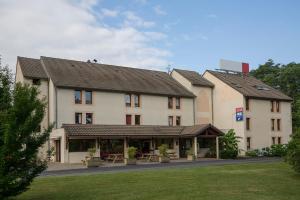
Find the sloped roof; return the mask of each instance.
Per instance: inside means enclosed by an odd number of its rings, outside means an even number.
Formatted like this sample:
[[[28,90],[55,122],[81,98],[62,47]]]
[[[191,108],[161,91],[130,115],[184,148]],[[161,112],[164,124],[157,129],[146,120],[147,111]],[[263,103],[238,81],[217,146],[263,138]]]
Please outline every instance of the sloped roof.
[[[181,75],[189,81],[190,81],[192,85],[197,86],[214,87],[214,84],[209,81],[203,77],[198,73],[194,71],[184,70],[179,69],[175,69],[173,70],[177,72]]]
[[[117,136],[121,137],[138,136],[163,137],[170,136],[177,136],[177,137],[181,136],[185,137],[192,136],[196,136],[201,134],[207,130],[212,129],[217,135],[221,135],[222,133],[220,130],[214,127],[210,124],[197,125],[193,126],[166,126],[144,125],[135,126],[127,125],[106,125],[84,124],[63,124],[62,127],[65,131],[68,136]]]
[[[238,74],[226,73],[207,70],[207,72],[211,73],[214,76],[242,94],[247,97],[251,98],[264,99],[270,100],[274,99],[275,100],[292,101],[292,98],[291,98],[283,93],[267,85],[261,81],[253,77],[248,75],[249,76]]]
[[[19,57],[17,58],[20,65],[20,67],[24,77],[31,78],[47,79],[48,78],[46,73],[44,69],[41,64],[41,63],[39,59],[28,58],[24,57]]]
[[[72,88],[79,88],[110,91],[121,92],[128,92],[149,94],[170,96],[193,97],[195,96],[171,77],[168,73],[159,71],[141,69],[117,66],[111,65],[91,63],[84,62],[64,59],[45,57],[41,57],[41,61],[55,85],[59,87]]]

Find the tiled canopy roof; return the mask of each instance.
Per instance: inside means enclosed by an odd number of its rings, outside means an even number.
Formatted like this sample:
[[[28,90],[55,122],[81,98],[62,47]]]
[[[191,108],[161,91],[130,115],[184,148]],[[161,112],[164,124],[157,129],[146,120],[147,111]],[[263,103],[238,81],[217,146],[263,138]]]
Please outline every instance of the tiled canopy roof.
[[[140,136],[161,137],[172,136],[172,137],[176,136],[180,136],[184,137],[193,136],[204,134],[206,130],[210,130],[210,134],[212,132],[216,135],[221,135],[223,131],[221,131],[210,124],[197,125],[193,126],[162,126],[142,125],[138,126],[118,125],[94,125],[72,124],[65,124],[61,127],[64,128],[67,135],[70,136],[117,136],[121,137]]]
[[[192,85],[197,86],[214,87],[213,83],[212,83],[203,77],[198,73],[194,71],[184,70],[179,69],[175,69],[173,70],[177,72],[181,75],[189,81],[190,81]]]
[[[27,58],[23,57],[19,57],[17,58],[20,65],[21,69],[22,72],[24,77],[31,78],[47,79],[48,78],[46,73],[41,64],[40,60],[39,59]]]
[[[207,72],[211,73],[212,75],[216,77],[242,94],[247,97],[261,99],[279,100],[288,101],[292,101],[292,98],[275,89],[270,86],[267,85],[261,81],[251,76],[247,76],[245,75],[228,73],[212,71],[208,70]]]

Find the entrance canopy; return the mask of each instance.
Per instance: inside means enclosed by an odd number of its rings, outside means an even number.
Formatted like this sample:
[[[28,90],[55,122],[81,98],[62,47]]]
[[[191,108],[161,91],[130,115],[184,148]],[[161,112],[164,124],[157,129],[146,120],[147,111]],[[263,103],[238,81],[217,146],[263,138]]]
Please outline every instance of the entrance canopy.
[[[124,137],[131,138],[138,138],[167,137],[215,137],[219,136],[223,134],[223,132],[212,125],[208,124],[189,126],[164,126],[142,125],[135,126],[125,125],[101,125],[87,124],[89,125],[81,124],[63,124],[62,128],[64,128],[66,133],[67,137],[72,137],[76,138],[81,137],[90,137],[113,138],[120,138]]]

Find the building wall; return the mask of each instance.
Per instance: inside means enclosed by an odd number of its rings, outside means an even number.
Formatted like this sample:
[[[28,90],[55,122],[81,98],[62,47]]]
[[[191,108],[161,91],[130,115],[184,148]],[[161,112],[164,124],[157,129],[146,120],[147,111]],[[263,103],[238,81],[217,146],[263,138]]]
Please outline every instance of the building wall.
[[[117,93],[94,91],[93,94],[93,103],[90,105],[85,104],[85,94],[83,90],[82,95],[82,104],[75,104],[74,99],[74,90],[68,89],[57,88],[57,121],[58,129],[64,123],[71,124],[75,123],[75,113],[77,112],[82,113],[82,122],[85,123],[85,113],[93,113],[93,124],[111,124],[122,125],[126,124],[126,114],[137,115],[141,115],[141,125],[168,125],[168,116],[174,116],[174,125],[175,123],[175,116],[181,116],[181,125],[193,125],[193,99],[189,98],[181,98],[181,109],[168,109],[168,98],[162,96],[144,95],[140,95],[140,102],[141,106],[139,108],[129,107],[129,108],[125,106],[125,94]],[[132,116],[132,122],[134,125],[134,116]]]
[[[272,144],[272,137],[276,137],[276,144],[278,141],[278,137],[281,137],[281,144],[285,144],[289,141],[290,135],[292,132],[291,108],[291,103],[287,102],[280,102],[280,113],[275,112],[271,112],[271,104],[269,100],[263,100],[249,99],[249,111],[245,111],[245,115],[250,118],[250,130],[246,130],[246,137],[250,137],[251,145],[251,149],[259,149],[273,145]],[[277,131],[277,119],[281,119],[281,127],[280,131]],[[272,131],[271,126],[271,119],[275,119],[275,131]]]
[[[182,75],[175,71],[172,71],[171,76],[181,84],[187,89],[193,93],[196,97],[194,101],[194,105],[195,109],[194,108],[195,118],[195,124],[204,124],[213,123],[212,114],[213,116],[212,105],[212,88],[208,87],[195,86],[191,84],[191,82],[182,76]]]
[[[245,134],[245,121],[236,121],[235,112],[236,114],[236,108],[244,107],[244,96],[208,72],[206,72],[203,76],[214,84],[215,86],[213,90],[213,124],[218,128],[226,132],[230,129],[234,129],[237,136],[241,137],[239,144],[239,148],[245,150],[246,148],[245,144],[246,139]]]

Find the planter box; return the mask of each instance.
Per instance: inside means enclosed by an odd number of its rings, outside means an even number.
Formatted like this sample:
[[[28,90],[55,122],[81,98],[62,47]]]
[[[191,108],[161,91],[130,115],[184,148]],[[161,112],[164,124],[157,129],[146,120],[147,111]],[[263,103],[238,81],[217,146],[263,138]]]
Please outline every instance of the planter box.
[[[86,167],[89,167],[87,168],[92,167],[97,167],[101,165],[102,165],[103,161],[100,159],[90,159],[85,161]]]
[[[170,162],[170,158],[168,157],[159,156],[159,162],[162,163],[169,163]]]
[[[193,155],[187,155],[187,160],[190,161],[194,161],[195,160],[195,156]]]
[[[137,160],[135,159],[131,159],[125,158],[124,161],[125,165],[136,165],[137,164]]]

